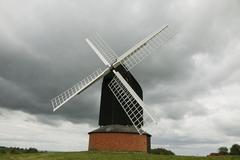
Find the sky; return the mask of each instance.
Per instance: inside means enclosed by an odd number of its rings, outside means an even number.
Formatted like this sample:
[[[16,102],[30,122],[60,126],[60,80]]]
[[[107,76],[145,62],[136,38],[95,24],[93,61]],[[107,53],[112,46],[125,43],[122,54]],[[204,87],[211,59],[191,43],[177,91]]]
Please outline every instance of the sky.
[[[168,1],[158,0],[104,0],[100,1],[94,0],[37,0],[33,1],[27,0],[22,1],[14,0],[0,0],[0,146],[36,147],[40,150],[69,151],[88,150],[88,133],[98,127],[98,122],[101,88],[100,80],[53,114],[50,99],[54,97],[91,73],[98,67],[106,68],[101,61],[86,43],[85,39],[95,33],[99,33],[115,52],[119,56],[129,49],[146,36],[166,23],[175,27],[178,33],[170,42],[132,69],[131,72],[138,81],[143,90],[145,104],[150,109],[154,109],[157,114],[159,122],[157,126],[149,128],[148,132],[152,134],[152,147],[163,147],[181,155],[206,155],[217,150],[221,146],[231,147],[233,143],[240,143],[240,69],[240,17],[240,2],[236,0],[200,0],[187,0],[183,1],[173,0]]]

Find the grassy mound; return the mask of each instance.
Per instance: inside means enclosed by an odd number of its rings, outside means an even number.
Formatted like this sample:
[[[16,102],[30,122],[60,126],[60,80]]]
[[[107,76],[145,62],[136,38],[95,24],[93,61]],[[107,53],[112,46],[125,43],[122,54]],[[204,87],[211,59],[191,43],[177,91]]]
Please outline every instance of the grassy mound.
[[[44,153],[22,153],[16,154],[4,153],[6,154],[0,153],[0,160],[109,160],[160,160],[240,160],[240,156],[228,156],[222,157],[224,156],[214,157],[203,157],[183,156],[174,156],[158,155],[154,154],[138,153],[129,153],[109,152],[48,152]]]

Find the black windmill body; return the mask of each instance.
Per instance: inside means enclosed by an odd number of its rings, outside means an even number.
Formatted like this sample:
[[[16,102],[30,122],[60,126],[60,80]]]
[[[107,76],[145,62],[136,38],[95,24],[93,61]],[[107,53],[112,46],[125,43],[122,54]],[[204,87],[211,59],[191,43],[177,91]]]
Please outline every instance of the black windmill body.
[[[133,125],[133,124],[126,113],[125,112],[115,96],[112,92],[108,86],[108,85],[114,77],[114,74],[115,73],[111,72],[103,78],[102,86],[101,99],[100,107],[99,124],[101,126],[116,124],[123,125]],[[117,70],[123,77],[137,94],[142,100],[143,98],[143,93],[141,87],[137,81],[130,72],[125,69],[122,65],[120,65],[114,70]],[[141,113],[137,118],[140,118],[140,121],[143,122],[143,111],[141,107],[142,106],[138,106]],[[143,125],[143,124],[144,123],[140,124]]]

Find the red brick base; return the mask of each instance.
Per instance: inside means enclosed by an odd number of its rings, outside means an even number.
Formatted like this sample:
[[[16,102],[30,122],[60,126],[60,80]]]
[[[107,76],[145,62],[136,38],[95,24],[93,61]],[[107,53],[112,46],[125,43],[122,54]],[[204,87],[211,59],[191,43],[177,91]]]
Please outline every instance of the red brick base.
[[[150,135],[146,134],[142,135],[140,135],[137,133],[98,133],[90,132],[89,135],[89,151],[125,151],[130,152],[128,151],[141,152],[148,152],[150,149]]]

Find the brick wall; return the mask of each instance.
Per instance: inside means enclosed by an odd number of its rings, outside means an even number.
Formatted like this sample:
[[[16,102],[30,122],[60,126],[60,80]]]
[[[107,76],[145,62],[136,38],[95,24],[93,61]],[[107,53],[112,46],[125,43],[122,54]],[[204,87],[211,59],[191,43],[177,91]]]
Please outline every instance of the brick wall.
[[[150,148],[150,136],[148,135],[143,135],[128,133],[89,133],[89,150],[92,151],[96,150],[101,151],[135,151],[148,152]]]

